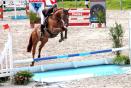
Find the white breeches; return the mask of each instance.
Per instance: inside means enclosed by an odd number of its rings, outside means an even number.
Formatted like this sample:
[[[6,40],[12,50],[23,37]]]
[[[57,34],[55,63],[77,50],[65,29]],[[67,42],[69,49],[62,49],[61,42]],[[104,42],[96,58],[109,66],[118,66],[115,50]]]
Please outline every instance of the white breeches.
[[[42,10],[40,14],[41,20],[41,24],[44,24],[45,18],[42,12]]]
[[[88,5],[89,1],[85,1],[85,5]]]

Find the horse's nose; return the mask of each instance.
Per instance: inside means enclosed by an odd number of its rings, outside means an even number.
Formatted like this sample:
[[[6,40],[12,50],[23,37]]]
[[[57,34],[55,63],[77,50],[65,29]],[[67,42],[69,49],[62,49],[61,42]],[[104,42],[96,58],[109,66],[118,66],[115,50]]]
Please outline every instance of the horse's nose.
[[[70,26],[68,25],[70,24],[66,23],[66,27]]]

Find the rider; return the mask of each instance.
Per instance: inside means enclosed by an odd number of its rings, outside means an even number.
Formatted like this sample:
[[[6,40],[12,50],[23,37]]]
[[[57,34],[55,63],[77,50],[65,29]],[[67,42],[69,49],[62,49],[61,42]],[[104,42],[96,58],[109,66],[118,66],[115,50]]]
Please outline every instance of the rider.
[[[3,5],[3,1],[0,1],[0,8],[4,8],[2,7]]]
[[[45,9],[42,11],[41,22],[41,35],[42,37],[44,33],[44,29],[46,25],[45,22],[46,18],[53,12],[57,9],[57,5],[55,3],[51,8],[47,9]]]

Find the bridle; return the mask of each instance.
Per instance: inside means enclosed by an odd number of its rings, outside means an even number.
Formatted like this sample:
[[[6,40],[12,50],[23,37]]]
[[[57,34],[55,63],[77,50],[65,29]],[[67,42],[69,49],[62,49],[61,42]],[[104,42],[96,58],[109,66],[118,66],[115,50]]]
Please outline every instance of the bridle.
[[[68,27],[65,25],[68,25],[66,21],[64,20],[67,19],[68,19],[68,14],[67,16],[66,11],[65,13],[63,8],[61,16],[61,22],[63,23],[63,27],[66,28]]]

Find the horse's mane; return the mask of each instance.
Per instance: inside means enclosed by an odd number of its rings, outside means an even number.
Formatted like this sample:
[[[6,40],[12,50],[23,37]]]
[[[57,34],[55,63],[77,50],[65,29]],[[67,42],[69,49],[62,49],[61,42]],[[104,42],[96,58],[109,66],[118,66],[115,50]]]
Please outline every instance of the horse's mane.
[[[53,12],[55,13],[60,10],[65,9],[63,8],[59,8]]]

